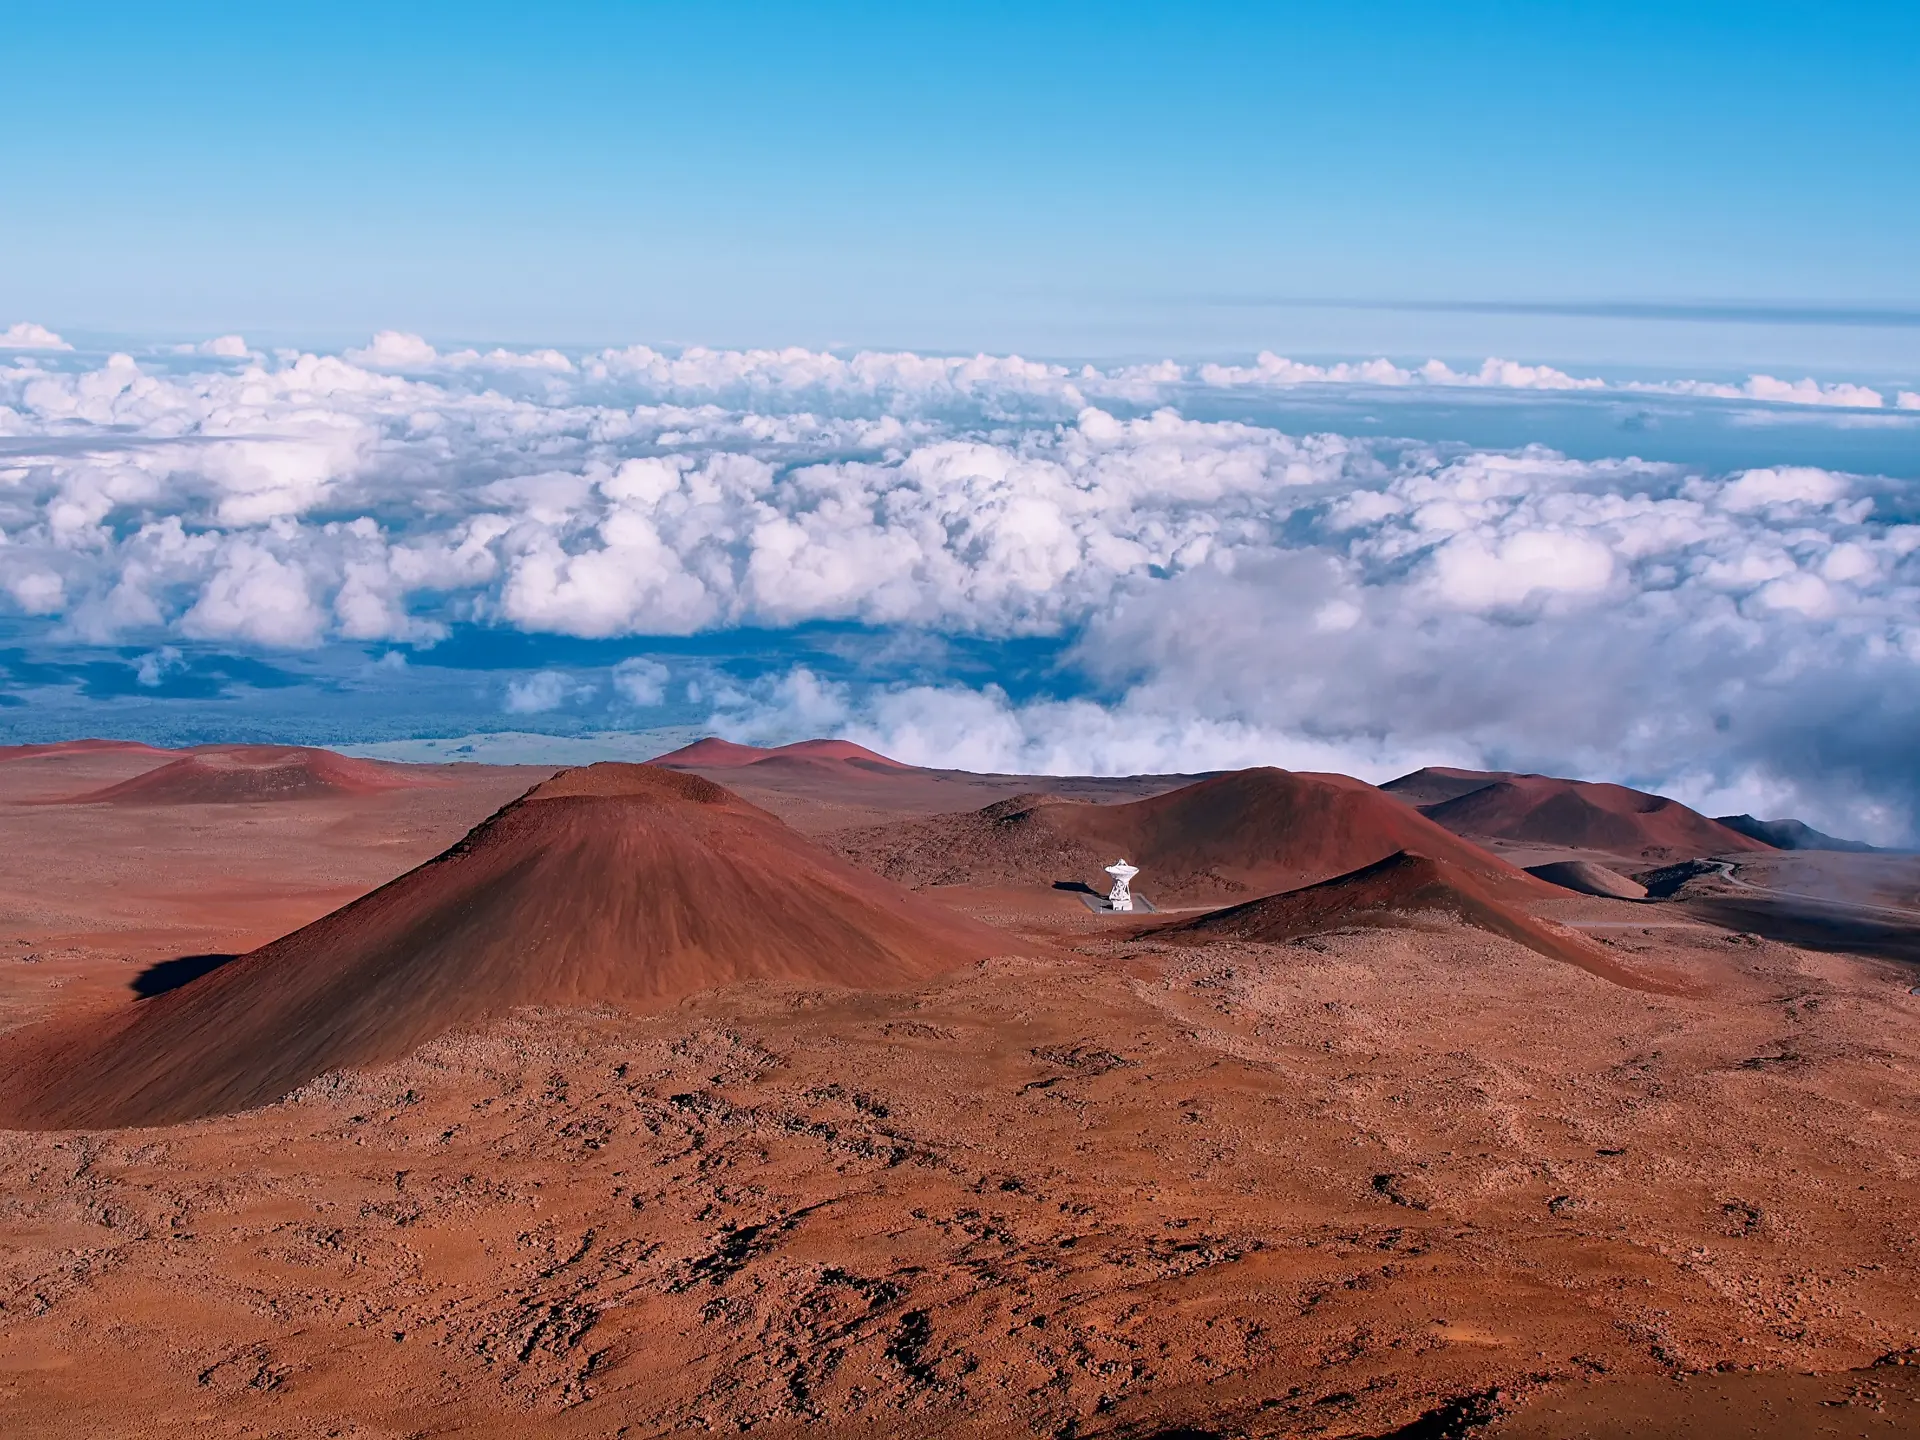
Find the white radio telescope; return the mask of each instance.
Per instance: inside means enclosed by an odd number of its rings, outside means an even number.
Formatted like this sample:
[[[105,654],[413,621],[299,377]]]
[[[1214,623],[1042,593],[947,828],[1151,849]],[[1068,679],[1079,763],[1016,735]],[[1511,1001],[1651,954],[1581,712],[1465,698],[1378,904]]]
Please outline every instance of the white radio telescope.
[[[1114,882],[1108,897],[1108,909],[1118,912],[1130,912],[1134,910],[1134,900],[1130,890],[1130,881],[1140,873],[1138,868],[1131,865],[1123,858],[1105,868],[1105,873],[1112,877]]]

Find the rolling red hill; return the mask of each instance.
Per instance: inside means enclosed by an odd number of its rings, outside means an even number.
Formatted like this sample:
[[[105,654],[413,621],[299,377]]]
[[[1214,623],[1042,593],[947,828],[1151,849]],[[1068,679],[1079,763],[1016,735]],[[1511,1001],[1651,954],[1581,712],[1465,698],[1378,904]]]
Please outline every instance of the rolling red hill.
[[[1546,895],[1553,889],[1451,833],[1366,783],[1343,776],[1257,768],[1220,775],[1150,798],[1123,804],[1091,804],[1042,795],[1016,797],[975,812],[886,825],[834,837],[844,854],[889,876],[914,885],[995,885],[1101,881],[1100,867],[1121,856],[1142,867],[1139,890],[1157,899],[1201,899],[1270,893],[1338,876],[1410,847],[1445,859],[1507,894]]]
[[[0,1110],[32,1126],[163,1124],[272,1102],[326,1069],[393,1060],[447,1029],[530,1004],[653,1007],[700,990],[754,979],[892,989],[1018,946],[1007,937],[839,861],[768,815],[708,780],[650,766],[604,764],[561,773],[498,812],[452,850],[338,911],[179,988],[133,1005],[82,1033],[13,1038],[21,1058],[0,1090]]]
[[[112,786],[64,799],[62,803],[102,803],[122,805],[216,804],[353,796],[432,783],[397,766],[340,755],[327,750],[292,746],[202,746],[170,762]]]
[[[1154,939],[1201,945],[1231,938],[1271,943],[1348,927],[1417,927],[1422,916],[1440,914],[1518,943],[1549,957],[1643,989],[1648,982],[1611,961],[1602,949],[1579,936],[1539,920],[1498,899],[1482,878],[1451,861],[1400,851],[1374,863],[1314,885],[1266,897],[1150,930]]]
[[[1418,807],[1424,815],[1456,834],[1608,852],[1650,859],[1673,859],[1773,849],[1765,842],[1737,832],[1673,800],[1615,784],[1576,781],[1538,775],[1429,769],[1389,782],[1383,789]]]
[[[60,756],[109,753],[135,753],[159,756],[174,753],[139,742],[90,738],[52,743],[0,746],[0,764],[18,760]]]

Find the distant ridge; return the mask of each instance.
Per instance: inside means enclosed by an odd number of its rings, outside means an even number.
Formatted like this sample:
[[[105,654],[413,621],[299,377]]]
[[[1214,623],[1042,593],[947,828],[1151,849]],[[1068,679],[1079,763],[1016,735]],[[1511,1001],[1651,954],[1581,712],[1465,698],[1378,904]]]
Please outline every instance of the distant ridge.
[[[526,1005],[619,1005],[647,1010],[704,989],[755,979],[862,988],[903,988],[987,956],[1021,948],[1018,941],[829,856],[770,815],[707,779],[662,768],[609,762],[562,772],[496,813],[451,850],[357,901],[199,978],[101,1019],[8,1035],[10,1073],[0,1080],[0,1116],[33,1127],[165,1124],[272,1102],[326,1070],[396,1060],[436,1034]]]
[[[58,803],[136,805],[217,804],[311,799],[366,794],[433,783],[398,766],[350,757],[310,747],[234,745],[199,747],[177,759],[119,783],[65,799]]]
[[[1719,816],[1716,823],[1773,847],[1784,850],[1878,853],[1881,848],[1863,842],[1841,839],[1824,834],[1796,819],[1761,821],[1750,815]]]
[[[1772,849],[1772,843],[1718,823],[1669,798],[1614,784],[1577,781],[1541,775],[1429,768],[1391,781],[1380,788],[1417,806],[1421,813],[1456,834],[1519,842],[1604,851],[1650,859],[1675,859]]]
[[[18,760],[73,754],[132,752],[163,756],[176,753],[140,742],[94,738],[84,738],[62,742],[8,746],[0,746],[0,764]]]
[[[908,770],[914,768],[849,741],[833,739],[813,739],[771,748],[749,746],[714,737],[708,737],[658,757],[647,763],[673,768],[692,769],[732,769],[764,764],[799,761],[837,763],[862,768],[878,767],[890,770]]]

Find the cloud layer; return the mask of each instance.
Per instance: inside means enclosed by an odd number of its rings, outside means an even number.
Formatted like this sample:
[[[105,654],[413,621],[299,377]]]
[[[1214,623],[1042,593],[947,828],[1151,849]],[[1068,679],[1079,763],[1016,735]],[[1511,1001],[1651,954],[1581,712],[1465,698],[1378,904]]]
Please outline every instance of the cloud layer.
[[[1891,411],[1873,423],[1906,424],[1920,397],[1841,383],[1605,381],[1491,359],[1476,371],[1369,363],[1311,367],[1263,354],[1252,366],[1074,368],[1013,358],[770,351],[447,352],[398,332],[337,356],[256,351],[234,335],[149,358],[69,356],[49,332],[19,324],[3,334],[21,353],[0,366],[0,612],[70,644],[149,646],[156,685],[188,644],[299,652],[344,642],[429,647],[460,625],[551,637],[675,636],[844,621],[881,634],[1063,646],[1052,696],[1023,699],[931,671],[910,682],[827,680],[802,665],[750,686],[637,656],[599,679],[539,665],[500,692],[506,713],[548,715],[594,700],[641,713],[696,685],[737,733],[839,729],[911,759],[1009,770],[1183,770],[1262,761],[1382,773],[1433,760],[1550,768],[1662,784],[1700,803],[1787,811],[1890,839],[1910,834],[1920,782],[1910,743],[1920,707],[1920,538],[1899,484],[1832,465],[1733,469],[1283,432],[1248,419],[1194,419],[1243,395],[1301,386],[1472,388],[1524,398],[1543,391],[1662,397],[1662,403]]]

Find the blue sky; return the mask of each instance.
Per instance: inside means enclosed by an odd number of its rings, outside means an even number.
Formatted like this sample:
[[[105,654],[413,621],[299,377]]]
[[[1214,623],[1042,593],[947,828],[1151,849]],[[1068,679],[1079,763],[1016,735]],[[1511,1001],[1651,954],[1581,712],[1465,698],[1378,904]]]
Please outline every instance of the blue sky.
[[[860,5],[108,5],[9,3],[0,40],[9,107],[25,126],[0,155],[0,311],[79,333],[196,332],[347,342],[387,325],[437,336],[532,342],[831,343],[1079,355],[1221,353],[1278,344],[1297,353],[1524,353],[1530,358],[1727,365],[1795,361],[1864,373],[1902,364],[1916,349],[1916,325],[1829,325],[1293,309],[1292,298],[1440,301],[1842,301],[1861,309],[1920,307],[1920,190],[1909,179],[1920,130],[1920,10],[1892,4]]]

